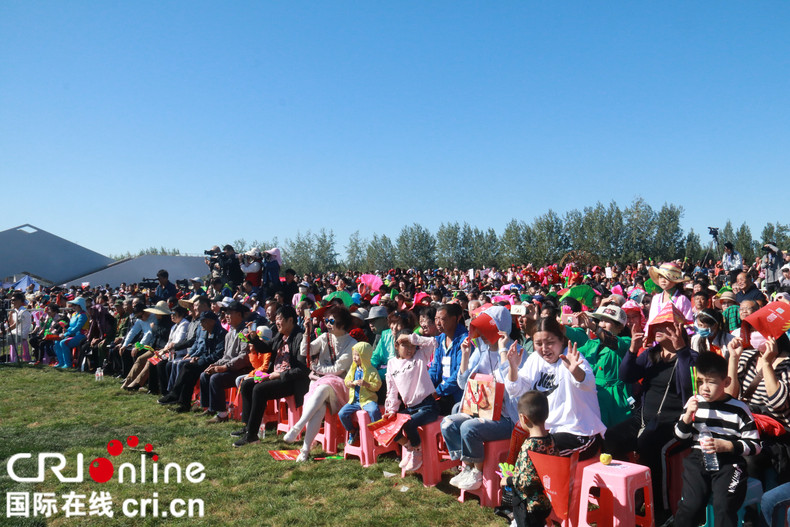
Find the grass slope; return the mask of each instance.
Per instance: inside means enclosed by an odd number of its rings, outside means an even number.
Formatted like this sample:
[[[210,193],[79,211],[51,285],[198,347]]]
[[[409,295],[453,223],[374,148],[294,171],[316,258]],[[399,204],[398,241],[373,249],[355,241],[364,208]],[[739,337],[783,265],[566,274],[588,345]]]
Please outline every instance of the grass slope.
[[[240,426],[238,421],[209,426],[196,413],[176,414],[157,404],[154,396],[124,392],[113,378],[97,383],[91,375],[57,371],[49,367],[0,366],[0,493],[3,498],[0,525],[28,526],[39,525],[189,525],[346,526],[502,526],[506,523],[475,502],[458,503],[456,490],[448,485],[449,472],[437,488],[424,488],[419,478],[384,477],[383,471],[398,473],[397,458],[384,456],[373,467],[363,468],[355,459],[315,461],[305,464],[273,460],[267,451],[291,448],[270,430],[262,443],[234,449],[229,433]],[[53,492],[58,496],[72,491],[90,496],[92,491],[111,492],[115,517],[66,518],[62,512],[51,518],[6,518],[5,494],[9,491]],[[124,441],[131,435],[139,436],[142,446],[150,442],[159,456],[160,475],[165,464],[173,461],[184,468],[192,461],[204,464],[206,478],[201,484],[152,483],[118,484],[117,468],[126,461],[138,467],[140,454],[126,449],[117,459],[108,455],[105,447],[112,438]],[[49,470],[43,483],[16,483],[9,478],[6,468],[8,457],[18,452],[57,452],[65,455],[69,464],[64,474],[75,476],[77,453],[84,454],[84,483],[60,483]],[[173,498],[204,500],[204,518],[126,518],[121,511],[122,500],[150,498],[157,492],[160,513]],[[89,478],[88,465],[95,457],[110,457],[116,468],[116,476],[106,484],[98,484]],[[21,460],[16,466],[23,476],[35,475],[34,462]]]

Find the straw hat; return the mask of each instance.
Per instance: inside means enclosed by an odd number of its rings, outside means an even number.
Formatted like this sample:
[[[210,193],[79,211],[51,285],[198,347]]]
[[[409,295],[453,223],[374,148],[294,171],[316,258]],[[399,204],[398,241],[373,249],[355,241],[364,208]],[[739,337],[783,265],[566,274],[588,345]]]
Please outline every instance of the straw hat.
[[[145,311],[153,314],[162,315],[170,315],[171,312],[166,301],[163,300],[158,302],[154,307],[146,308]]]
[[[736,294],[731,291],[724,291],[718,298],[714,299],[714,306],[719,309],[722,309],[722,301],[729,301],[735,304],[738,304]]]
[[[679,266],[673,262],[667,262],[658,267],[650,267],[648,271],[651,279],[657,284],[659,277],[662,276],[671,282],[678,283],[686,282],[690,280],[688,277],[684,276]]]

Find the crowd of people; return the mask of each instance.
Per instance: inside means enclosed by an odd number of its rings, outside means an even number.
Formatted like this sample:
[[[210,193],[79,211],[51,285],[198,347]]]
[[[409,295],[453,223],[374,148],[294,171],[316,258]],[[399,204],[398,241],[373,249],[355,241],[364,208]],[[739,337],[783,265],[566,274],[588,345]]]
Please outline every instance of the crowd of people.
[[[673,441],[688,441],[693,451],[684,462],[682,499],[673,518],[676,526],[695,525],[712,495],[716,526],[733,525],[746,491],[747,477],[760,478],[772,505],[790,496],[790,350],[789,334],[763,335],[742,322],[772,302],[790,302],[790,260],[773,244],[765,244],[763,259],[747,266],[729,243],[720,262],[707,264],[676,261],[653,265],[647,261],[623,264],[514,265],[506,269],[393,269],[368,273],[354,271],[302,276],[285,268],[278,249],[235,254],[231,245],[207,251],[207,274],[177,287],[164,269],[157,274],[158,286],[145,289],[136,284],[115,287],[58,288],[11,292],[7,330],[10,360],[92,372],[97,368],[120,381],[120,389],[159,395],[156,402],[179,413],[196,412],[210,425],[230,420],[226,388],[237,387],[242,401],[241,427],[233,432],[232,446],[244,449],[258,442],[268,401],[293,396],[302,416],[282,439],[300,445],[297,461],[308,461],[325,413],[338,415],[352,445],[359,441],[360,431],[354,417],[359,409],[367,412],[372,422],[407,413],[409,417],[396,439],[402,446],[401,468],[414,473],[424,464],[418,427],[438,420],[449,457],[461,463],[449,484],[470,491],[483,485],[484,442],[511,438],[514,473],[503,475],[502,484],[512,495],[514,525],[543,525],[550,508],[527,450],[588,460],[604,452],[651,467],[658,524],[671,519],[664,489],[674,475],[665,473],[664,446]],[[470,414],[463,403],[466,386],[484,377],[504,387],[493,419]],[[719,458],[715,471],[703,464],[712,452]],[[774,506],[762,509],[769,526]],[[699,439],[704,431],[712,432],[712,440]]]

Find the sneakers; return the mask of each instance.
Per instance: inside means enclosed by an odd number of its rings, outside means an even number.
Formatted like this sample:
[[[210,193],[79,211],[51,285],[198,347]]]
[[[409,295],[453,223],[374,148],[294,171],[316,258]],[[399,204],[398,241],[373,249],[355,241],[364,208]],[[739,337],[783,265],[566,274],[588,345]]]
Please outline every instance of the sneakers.
[[[231,437],[244,437],[247,435],[247,431],[246,427],[232,432],[230,434]]]
[[[482,472],[474,467],[473,469],[469,471],[467,476],[459,482],[456,486],[461,489],[466,490],[476,490],[482,486],[483,479]]]
[[[415,450],[411,450],[408,462],[403,468],[407,473],[416,471],[422,466],[423,462],[423,455],[421,450]]]
[[[358,433],[354,432],[350,433],[349,434],[348,440],[346,444],[348,446],[359,446],[359,437]]]
[[[295,461],[298,462],[305,462],[309,461],[310,457],[309,454],[309,450],[305,450],[303,447]]]
[[[460,482],[466,477],[471,470],[471,465],[461,465],[461,470],[457,475],[450,479],[449,483],[454,486],[458,487]]]
[[[283,436],[283,440],[287,443],[293,443],[297,440],[299,433],[299,429],[298,431],[295,427],[291,429]]]
[[[253,439],[249,439],[246,437],[241,437],[240,439],[233,443],[233,446],[238,448],[244,446],[248,444],[260,443],[260,441],[257,437]]]

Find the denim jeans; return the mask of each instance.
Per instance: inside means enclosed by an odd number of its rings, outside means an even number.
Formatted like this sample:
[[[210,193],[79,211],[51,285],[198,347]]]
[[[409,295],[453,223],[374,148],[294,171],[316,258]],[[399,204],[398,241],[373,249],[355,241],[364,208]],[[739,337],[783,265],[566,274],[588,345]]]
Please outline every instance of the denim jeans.
[[[427,397],[419,403],[411,407],[403,406],[399,413],[405,413],[411,415],[411,419],[405,423],[402,430],[412,447],[416,447],[420,445],[421,441],[418,431],[418,427],[435,421],[440,417],[438,404],[432,395]]]
[[[475,417],[462,413],[456,413],[445,417],[441,424],[441,431],[449,452],[451,459],[458,460],[468,463],[481,463],[484,459],[484,441],[510,439],[514,425],[507,417],[502,416],[499,421],[494,421]]]
[[[343,426],[347,431],[352,432],[356,431],[357,429],[353,422],[353,417],[356,412],[363,409],[367,412],[372,423],[381,419],[381,415],[377,401],[372,402],[369,402],[362,406],[358,403],[348,403],[341,408],[338,414],[340,420]]]
[[[786,520],[790,520],[790,509],[787,508],[790,506],[790,483],[785,483],[764,493],[761,500],[761,511],[767,526],[784,525]]]

